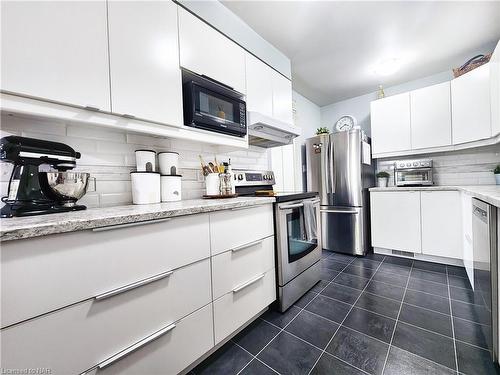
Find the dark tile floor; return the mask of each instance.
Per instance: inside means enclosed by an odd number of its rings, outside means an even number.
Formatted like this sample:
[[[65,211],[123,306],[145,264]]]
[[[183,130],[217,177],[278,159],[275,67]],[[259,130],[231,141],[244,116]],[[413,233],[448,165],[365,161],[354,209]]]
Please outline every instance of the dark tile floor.
[[[248,327],[193,370],[194,374],[346,374],[410,374],[414,375],[435,374],[496,374],[489,357],[484,332],[488,332],[486,309],[483,314],[472,309],[472,304],[482,304],[475,300],[463,268],[386,256],[375,255],[359,258],[324,251],[322,262],[322,280],[284,314],[273,311],[266,312]]]

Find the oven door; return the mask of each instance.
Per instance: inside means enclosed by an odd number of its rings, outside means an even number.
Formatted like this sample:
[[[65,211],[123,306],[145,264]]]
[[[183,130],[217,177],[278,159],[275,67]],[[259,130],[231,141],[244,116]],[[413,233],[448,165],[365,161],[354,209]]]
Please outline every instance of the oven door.
[[[280,286],[283,286],[312,265],[321,259],[321,238],[320,217],[319,198],[314,198],[277,204],[275,209],[277,244],[278,268],[278,281]]]

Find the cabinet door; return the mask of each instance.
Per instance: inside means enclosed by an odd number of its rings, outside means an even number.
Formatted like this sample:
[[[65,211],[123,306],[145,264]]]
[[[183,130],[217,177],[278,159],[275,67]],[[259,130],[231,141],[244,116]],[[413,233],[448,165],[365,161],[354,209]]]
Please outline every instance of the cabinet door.
[[[248,111],[255,111],[271,117],[273,116],[273,88],[271,79],[272,69],[255,57],[247,53],[246,56],[246,103]]]
[[[472,223],[472,197],[465,193],[461,193],[462,207],[461,205],[462,213],[462,231],[463,253],[463,262],[470,282],[472,287],[474,288],[474,275],[473,252]]]
[[[451,111],[450,82],[446,82],[410,92],[411,106],[411,141],[412,149],[428,148],[451,145]]]
[[[490,87],[489,78],[490,68],[488,63],[451,81],[452,111],[452,124],[453,144],[464,143],[489,138],[491,134],[490,93]]]
[[[371,224],[372,246],[377,247],[417,253],[421,253],[421,235],[420,212],[420,193],[417,191],[406,191],[404,192],[371,192]]]
[[[411,150],[410,110],[410,97],[409,93],[405,93],[371,102],[371,127],[373,154],[377,154],[398,151]]]
[[[432,191],[428,192],[421,192],[422,238],[422,254],[462,259],[463,258],[462,231],[463,226],[461,212],[461,204],[460,193],[457,191]]]
[[[106,10],[106,1],[7,1],[1,3],[1,41],[2,47],[1,62],[2,90],[28,96],[81,106],[89,106],[110,112],[110,99]]]
[[[271,74],[272,76],[273,100],[273,117],[279,120],[289,124],[293,124],[292,101],[292,85],[291,81],[286,78],[276,71],[272,70]]]
[[[491,118],[492,136],[497,136],[500,132],[500,41],[497,45],[495,50],[489,63],[490,65],[490,84],[491,106]]]
[[[179,62],[177,20],[177,6],[172,2],[118,2],[110,1],[108,5],[110,63],[112,103],[112,109],[114,113],[132,115],[139,118],[172,125],[182,125],[182,89]]]
[[[229,86],[242,93],[245,93],[245,51],[239,46],[204,22],[182,8],[179,8],[179,30],[180,52],[180,65],[183,67],[201,75],[205,75],[224,84]]]

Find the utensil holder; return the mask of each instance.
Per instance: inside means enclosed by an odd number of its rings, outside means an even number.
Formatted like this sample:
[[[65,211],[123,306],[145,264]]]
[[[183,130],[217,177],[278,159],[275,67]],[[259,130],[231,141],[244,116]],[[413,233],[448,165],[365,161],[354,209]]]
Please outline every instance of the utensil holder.
[[[219,195],[221,194],[220,189],[220,183],[219,174],[217,173],[210,173],[205,177],[206,191],[206,195]]]

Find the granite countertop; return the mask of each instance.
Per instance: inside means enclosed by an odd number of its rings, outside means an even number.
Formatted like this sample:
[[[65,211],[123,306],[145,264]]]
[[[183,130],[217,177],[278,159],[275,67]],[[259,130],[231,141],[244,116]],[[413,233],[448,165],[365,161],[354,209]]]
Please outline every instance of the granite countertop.
[[[274,197],[238,197],[223,199],[204,199],[184,200],[175,202],[146,205],[131,205],[103,208],[95,208],[82,211],[13,218],[5,218],[0,220],[0,241],[6,241],[29,238],[53,234],[77,231],[122,224],[153,220],[171,217],[202,213],[242,207],[248,207],[276,202]]]
[[[472,196],[473,197],[479,199],[500,208],[500,185],[473,185],[471,186],[439,186],[417,187],[397,187],[393,186],[384,188],[376,187],[368,189],[372,192],[397,191],[461,191]]]

